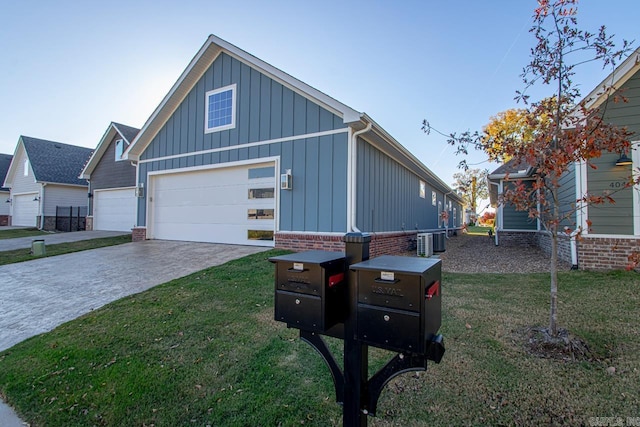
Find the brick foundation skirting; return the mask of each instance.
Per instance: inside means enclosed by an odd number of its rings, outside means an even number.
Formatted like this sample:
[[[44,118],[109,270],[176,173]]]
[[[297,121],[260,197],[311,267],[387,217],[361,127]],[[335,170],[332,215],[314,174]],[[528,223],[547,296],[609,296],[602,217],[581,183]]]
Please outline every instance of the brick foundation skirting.
[[[625,269],[628,263],[628,256],[635,251],[640,251],[640,238],[619,237],[597,237],[585,235],[578,238],[576,243],[578,266],[579,270],[602,271]],[[500,245],[508,246],[512,245],[516,246],[537,247],[550,256],[551,250],[551,236],[544,232],[531,232],[499,231],[498,237]],[[563,234],[558,234],[558,259],[571,264],[571,238]]]
[[[279,232],[275,234],[275,247],[285,249],[296,251],[321,250],[330,251],[344,251],[343,234],[302,233],[286,232]],[[370,233],[371,237],[370,248],[370,257],[376,257],[382,255],[402,254],[414,247],[414,242],[419,231],[394,232]]]
[[[146,227],[134,227],[132,230],[132,242],[135,242],[142,241],[146,240]]]
[[[9,224],[9,215],[0,215],[0,226],[8,226]]]

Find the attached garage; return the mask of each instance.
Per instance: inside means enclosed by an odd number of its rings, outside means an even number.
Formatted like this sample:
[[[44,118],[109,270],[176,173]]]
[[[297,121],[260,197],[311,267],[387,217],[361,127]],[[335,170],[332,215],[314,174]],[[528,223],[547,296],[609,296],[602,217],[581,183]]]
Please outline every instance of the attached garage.
[[[201,169],[179,172],[150,173],[148,208],[148,237],[158,239],[268,246],[274,246],[273,238],[275,229],[276,204],[275,199],[275,165],[273,162],[232,167]]]
[[[24,226],[37,227],[37,219],[39,207],[39,201],[33,199],[37,199],[38,193],[30,193],[28,194],[14,195],[12,202],[13,206],[12,219],[12,226]]]
[[[128,188],[123,188],[99,190],[95,190],[93,196],[93,230],[120,231],[130,231],[135,226],[137,198],[135,196],[135,186]]]

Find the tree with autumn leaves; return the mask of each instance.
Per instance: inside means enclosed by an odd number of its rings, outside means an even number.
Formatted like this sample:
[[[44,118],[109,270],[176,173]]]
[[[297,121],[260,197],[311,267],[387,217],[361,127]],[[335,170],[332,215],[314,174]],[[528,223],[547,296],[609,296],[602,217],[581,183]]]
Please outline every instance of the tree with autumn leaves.
[[[563,175],[569,173],[571,165],[582,162],[595,169],[592,161],[606,152],[629,152],[631,135],[626,128],[618,128],[603,120],[605,110],[587,108],[588,100],[581,100],[579,88],[573,80],[577,67],[586,61],[598,61],[605,68],[613,68],[630,50],[629,44],[623,40],[621,47],[616,47],[612,36],[608,35],[604,26],[594,33],[579,29],[577,22],[577,0],[540,0],[533,16],[533,25],[530,31],[535,37],[536,45],[531,51],[531,59],[523,71],[524,90],[516,92],[516,100],[526,105],[526,109],[515,110],[496,116],[483,132],[450,134],[447,141],[455,146],[458,154],[467,154],[471,148],[485,151],[491,159],[510,160],[532,166],[535,172],[532,186],[518,180],[501,195],[501,203],[513,204],[517,209],[529,212],[530,217],[539,219],[551,239],[550,274],[550,313],[548,335],[558,337],[558,239],[561,223],[572,216],[579,206],[613,202],[613,195],[609,193],[584,195],[571,212],[561,210],[559,195],[560,180]],[[552,95],[540,101],[531,102],[527,91],[532,87],[540,84],[550,87]],[[604,96],[613,95],[615,87],[604,87]],[[422,127],[427,132],[432,129],[426,120]],[[627,185],[637,184],[630,175]],[[463,160],[460,165],[465,168],[466,164]]]

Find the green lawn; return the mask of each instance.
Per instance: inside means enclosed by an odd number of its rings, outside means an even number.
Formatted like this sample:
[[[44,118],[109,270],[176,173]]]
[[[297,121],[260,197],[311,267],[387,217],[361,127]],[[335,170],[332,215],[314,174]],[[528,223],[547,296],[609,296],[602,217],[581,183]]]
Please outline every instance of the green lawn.
[[[43,231],[39,230],[36,228],[21,228],[19,229],[9,229],[0,231],[0,240],[4,239],[8,239],[24,237],[36,236],[50,234],[50,233]]]
[[[468,226],[467,229],[467,233],[471,235],[487,235],[488,231],[493,229],[493,227],[479,226]]]
[[[108,305],[52,331],[19,344],[0,354],[0,393],[33,426],[299,426],[341,425],[341,407],[334,402],[334,392],[329,372],[316,352],[297,338],[297,332],[273,321],[273,267],[266,258],[283,252],[273,251],[252,256],[190,275]],[[589,424],[589,417],[636,417],[640,415],[640,343],[638,320],[640,316],[640,275],[624,272],[606,274],[568,272],[560,274],[560,323],[589,344],[593,359],[577,361],[544,359],[528,354],[521,332],[527,327],[547,324],[548,275],[446,274],[443,279],[443,333],[447,350],[441,364],[430,364],[428,372],[404,374],[388,384],[378,404],[378,417],[369,421],[370,426],[405,426]],[[393,355],[389,352],[371,349],[371,370],[378,368]],[[330,339],[330,346],[337,350],[338,340]]]
[[[117,245],[131,242],[131,234],[95,239],[49,245],[46,246],[46,255],[42,256],[35,256],[30,254],[30,248],[27,248],[0,252],[0,265],[4,265],[14,263],[27,261],[40,258],[53,256],[103,247]]]

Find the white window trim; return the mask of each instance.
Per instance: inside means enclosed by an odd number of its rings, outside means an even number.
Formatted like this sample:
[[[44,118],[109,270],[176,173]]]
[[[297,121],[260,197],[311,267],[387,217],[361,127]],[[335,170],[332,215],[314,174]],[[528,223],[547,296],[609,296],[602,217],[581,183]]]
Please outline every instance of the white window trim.
[[[123,139],[117,139],[115,142],[116,146],[114,152],[115,150],[115,161],[123,161],[124,159],[122,156],[122,155],[126,150],[125,144],[126,144],[125,140]],[[122,151],[120,154],[120,156],[118,156],[118,151],[117,147],[119,142],[122,143]]]
[[[204,130],[205,134],[235,128],[236,110],[236,84],[226,86],[206,92],[205,97],[205,105],[204,126]],[[229,91],[230,89],[232,92],[232,106],[231,123],[227,125],[220,126],[211,128],[208,126],[209,108],[209,97],[218,93]]]

